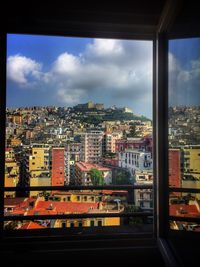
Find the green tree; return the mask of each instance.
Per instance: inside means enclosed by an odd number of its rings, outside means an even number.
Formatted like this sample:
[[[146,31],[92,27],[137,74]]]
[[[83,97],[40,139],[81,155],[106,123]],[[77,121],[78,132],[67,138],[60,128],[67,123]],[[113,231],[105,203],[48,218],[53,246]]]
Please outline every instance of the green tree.
[[[136,130],[136,126],[135,125],[131,125],[130,130],[129,137],[136,137],[137,135]]]
[[[92,184],[96,186],[100,185],[104,185],[104,178],[102,174],[98,169],[94,168],[92,168],[89,172],[91,178]]]
[[[130,174],[129,171],[123,170],[119,170],[121,171],[118,171],[115,177],[115,184],[118,185],[122,185],[131,184],[130,178]]]
[[[127,135],[126,130],[123,130],[123,138],[127,138]]]

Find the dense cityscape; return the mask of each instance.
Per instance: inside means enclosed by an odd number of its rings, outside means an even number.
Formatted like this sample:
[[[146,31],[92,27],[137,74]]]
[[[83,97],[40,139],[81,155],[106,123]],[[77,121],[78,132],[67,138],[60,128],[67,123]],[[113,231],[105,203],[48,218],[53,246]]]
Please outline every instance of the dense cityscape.
[[[79,104],[73,107],[35,107],[7,108],[6,125],[5,187],[64,186],[77,186],[132,185],[153,185],[153,165],[152,154],[153,150],[152,131],[152,121],[144,116],[135,115],[131,109],[127,107],[122,108],[114,106],[105,109],[104,104],[90,102],[83,104]],[[112,190],[108,189],[96,190],[78,190],[28,191],[24,192],[10,191],[5,192],[5,215],[30,215],[81,214],[99,213],[99,218],[38,220],[30,221],[5,221],[5,229],[29,229],[87,227],[102,226],[132,226],[152,223],[152,217],[132,218],[111,217],[111,214],[138,211],[153,211],[153,189],[121,190]],[[200,107],[169,107],[169,186],[177,187],[200,188]],[[170,193],[170,215],[200,217],[200,194]],[[199,231],[200,227],[196,224],[171,221],[171,229],[182,229]],[[108,217],[101,217],[101,213],[110,213]]]
[[[73,107],[64,108],[58,107],[41,107],[7,108],[5,183],[6,187],[31,186],[62,186],[66,185],[81,186],[92,185],[96,186],[111,185],[152,184],[153,180],[152,171],[152,121],[142,116],[136,116],[128,107],[120,108],[113,106],[106,109],[103,104],[90,102],[83,104],[79,104]],[[131,192],[126,190],[105,190],[33,191],[22,193],[11,191],[5,193],[5,215],[32,215],[86,213],[120,213],[134,210],[153,209],[153,198],[151,189],[137,190]],[[5,229],[20,229],[70,227],[101,226],[118,226],[126,224],[144,223],[140,218],[123,219],[119,217],[100,218],[72,220],[48,220],[29,222],[14,222],[9,221],[5,223]],[[145,220],[152,222],[152,217]]]

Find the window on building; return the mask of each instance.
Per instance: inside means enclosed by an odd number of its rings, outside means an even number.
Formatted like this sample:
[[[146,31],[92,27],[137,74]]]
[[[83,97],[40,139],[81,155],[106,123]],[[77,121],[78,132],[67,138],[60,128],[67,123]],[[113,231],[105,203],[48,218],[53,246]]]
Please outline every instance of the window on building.
[[[98,220],[97,224],[100,228],[102,225],[102,221],[100,220]]]
[[[95,226],[95,221],[93,220],[90,221],[90,226],[93,227]]]
[[[74,222],[70,222],[70,227],[73,228],[75,227],[75,223]]]
[[[78,221],[78,227],[82,227],[83,225],[84,224],[80,221],[79,223]]]
[[[66,222],[62,222],[62,228],[66,228]]]

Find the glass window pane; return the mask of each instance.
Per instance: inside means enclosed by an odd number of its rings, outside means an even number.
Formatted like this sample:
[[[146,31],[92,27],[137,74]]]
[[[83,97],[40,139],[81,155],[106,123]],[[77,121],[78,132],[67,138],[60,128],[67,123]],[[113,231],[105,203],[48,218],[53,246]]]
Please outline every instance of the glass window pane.
[[[152,41],[123,40],[45,36],[11,34],[7,36],[7,71],[6,148],[5,175],[5,187],[13,187],[13,190],[5,192],[5,215],[28,215],[63,214],[89,212],[93,209],[99,212],[110,212],[144,211],[153,209],[153,196],[151,188],[153,183],[152,130]],[[80,191],[74,190],[66,191],[15,191],[16,187],[71,186],[84,186],[135,185],[150,185],[150,189],[134,190],[127,189],[94,191]],[[102,226],[110,225],[109,220],[97,220],[93,222],[88,221],[87,225]],[[69,224],[71,228],[80,227],[86,225],[81,221],[70,220]],[[123,220],[118,218],[117,223],[113,218],[112,223],[119,226],[123,225]],[[67,228],[68,224],[60,219],[60,227]],[[13,201],[19,206],[6,206]],[[132,224],[138,222],[133,219]],[[130,220],[126,219],[127,225]]]
[[[193,38],[187,39],[170,40],[169,43],[169,123],[169,187],[186,188],[191,188],[200,189],[200,88],[200,38]],[[185,193],[177,192],[172,192],[170,196],[170,215],[177,216],[196,217],[200,217],[199,200],[200,190],[199,193],[193,194],[190,192]],[[178,222],[179,230],[181,222]]]

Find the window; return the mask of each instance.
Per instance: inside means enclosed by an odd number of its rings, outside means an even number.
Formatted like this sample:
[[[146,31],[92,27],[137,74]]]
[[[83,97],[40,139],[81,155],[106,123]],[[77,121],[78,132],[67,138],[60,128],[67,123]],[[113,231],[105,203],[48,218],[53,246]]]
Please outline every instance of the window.
[[[93,220],[90,221],[90,226],[93,227],[95,226],[95,221]]]
[[[199,126],[200,110],[200,95],[199,91],[200,75],[199,69],[200,69],[199,61],[200,55],[200,38],[188,38],[184,39],[169,40],[169,156],[169,170],[170,174],[169,179],[170,192],[169,199],[170,199],[169,214],[171,216],[170,225],[171,230],[179,230],[198,231],[197,228],[200,229],[200,224],[197,223],[195,228],[191,227],[200,216],[199,207],[200,185],[200,161],[198,157],[200,150],[200,130]]]
[[[74,222],[70,222],[70,227],[73,228],[75,227],[75,223]]]
[[[83,223],[82,222],[78,222],[78,227],[82,227],[83,225]]]
[[[66,222],[62,222],[62,228],[65,228],[66,226]]]
[[[28,218],[37,213],[37,220],[40,216],[53,216],[48,224],[39,219],[38,229],[59,228],[64,228],[62,220],[74,214],[80,216],[87,213],[89,217],[86,225],[90,226],[90,219],[93,213],[101,214],[118,213],[105,219],[105,226],[123,228],[126,224],[126,220],[122,220],[127,206],[134,202],[134,195],[135,185],[152,189],[153,183],[146,184],[142,182],[135,182],[136,176],[144,170],[138,166],[132,166],[130,170],[119,158],[121,154],[125,159],[125,163],[131,164],[132,156],[135,150],[142,157],[143,152],[135,148],[138,142],[145,143],[148,134],[148,141],[152,143],[152,119],[152,41],[141,41],[113,39],[41,36],[14,34],[7,34],[7,107],[6,111],[7,127],[6,142],[12,137],[11,132],[17,129],[25,132],[28,127],[33,133],[32,139],[28,138],[19,132],[16,137],[20,139],[20,144],[8,145],[8,149],[13,149],[13,158],[16,162],[16,175],[17,183],[6,186],[16,188],[21,192],[23,209],[14,208],[13,214],[20,215],[19,226],[12,230],[20,230]],[[131,130],[134,124],[148,128],[141,132],[140,138],[135,139]],[[15,117],[17,112],[21,115],[22,121],[21,126],[9,123]],[[113,145],[116,140],[122,142],[123,152],[117,147]],[[152,216],[152,212],[144,211],[141,216]],[[110,143],[104,144],[104,136],[110,138]],[[36,173],[36,179],[30,179],[33,169]],[[32,198],[36,199],[30,208],[28,200]],[[35,162],[30,163],[30,159],[36,153]],[[70,223],[71,227],[79,225],[78,221]],[[53,217],[61,215],[64,217],[54,221]],[[18,193],[13,190],[12,197],[17,198]],[[98,226],[102,225],[103,221],[99,219]],[[22,62],[22,67],[18,67],[18,62]],[[75,149],[76,145],[83,149]],[[129,230],[134,231],[133,225]],[[36,165],[36,172],[32,165]],[[143,97],[139,97],[142,91]],[[5,208],[9,205],[5,202]],[[5,180],[8,185],[7,176]],[[95,193],[95,197],[90,196]]]
[[[102,221],[100,220],[98,220],[97,224],[100,228],[102,225]]]

